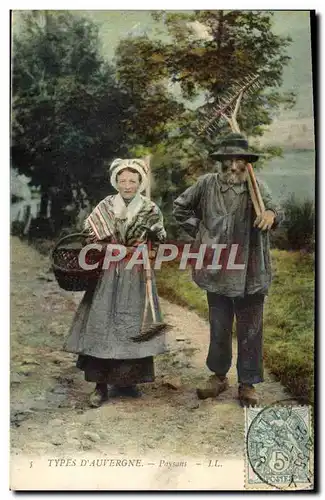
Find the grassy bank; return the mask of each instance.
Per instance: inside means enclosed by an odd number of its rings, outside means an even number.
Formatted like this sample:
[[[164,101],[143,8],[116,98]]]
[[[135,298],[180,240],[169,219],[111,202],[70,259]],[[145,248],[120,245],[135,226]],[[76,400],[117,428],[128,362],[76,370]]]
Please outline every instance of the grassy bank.
[[[265,311],[265,358],[267,366],[294,394],[301,398],[302,402],[313,402],[314,382],[314,260],[310,254],[303,255],[298,252],[291,253],[274,249],[273,256],[275,275]]]
[[[265,306],[264,333],[264,356],[266,365],[301,402],[313,402],[314,330],[314,264],[312,255],[274,250],[272,254],[274,270],[274,278],[268,299]],[[165,265],[157,275],[159,293],[167,299],[178,304],[194,310],[204,318],[208,319],[208,309],[206,301],[206,294],[192,282],[189,272],[178,270],[177,265]]]

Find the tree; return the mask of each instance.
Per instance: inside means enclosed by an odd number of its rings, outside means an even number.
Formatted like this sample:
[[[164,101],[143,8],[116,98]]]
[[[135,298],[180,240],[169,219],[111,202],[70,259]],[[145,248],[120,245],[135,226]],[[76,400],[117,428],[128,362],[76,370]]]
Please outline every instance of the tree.
[[[197,176],[214,167],[209,158],[209,152],[215,148],[215,141],[196,133],[202,111],[216,103],[225,96],[234,81],[240,81],[245,75],[260,72],[260,88],[243,99],[238,119],[239,127],[250,137],[262,136],[266,126],[270,125],[274,117],[282,106],[291,106],[295,103],[293,94],[282,94],[280,90],[283,69],[290,59],[285,52],[291,38],[274,35],[272,31],[272,13],[265,11],[221,11],[199,11],[188,13],[154,12],[153,18],[163,24],[166,32],[164,39],[142,35],[121,41],[116,52],[116,65],[119,81],[136,99],[137,105],[135,114],[137,126],[131,123],[131,131],[142,148],[148,148],[153,155],[153,167],[156,180],[156,195],[166,209],[171,203],[173,197],[193,181]],[[280,154],[280,149],[268,148],[269,156]]]
[[[240,127],[248,136],[259,136],[263,134],[265,127],[270,124],[281,106],[291,106],[295,103],[293,94],[281,94],[279,88],[282,82],[283,69],[290,59],[286,53],[286,48],[292,40],[288,37],[281,37],[272,32],[272,13],[265,11],[198,11],[191,13],[175,13],[157,12],[153,14],[155,20],[164,22],[169,39],[165,42],[142,35],[121,42],[116,53],[117,74],[123,85],[142,99],[143,112],[148,114],[148,130],[154,120],[156,129],[164,127],[165,132],[173,131],[186,136],[186,131],[198,117],[198,113],[192,113],[186,103],[205,102],[214,103],[225,95],[234,81],[240,81],[245,75],[260,72],[260,89],[243,100],[240,115],[238,119]],[[171,87],[177,85],[183,101],[177,108]],[[155,107],[150,104],[153,99],[158,103]],[[141,133],[141,138],[146,137],[146,131]],[[169,98],[169,104],[160,97]],[[156,136],[156,144],[162,138]],[[208,147],[208,141],[204,141]]]
[[[145,34],[137,37],[131,37],[121,40],[116,50],[116,65],[117,77],[121,85],[132,97],[132,114],[127,123],[129,135],[142,144],[152,146],[166,139],[176,117],[184,112],[184,105],[177,100],[166,84],[165,75],[163,69],[163,60],[159,55],[157,47],[162,51],[164,46],[161,41],[152,41]],[[157,75],[156,71],[157,65],[163,70]]]
[[[85,18],[80,18],[67,12],[32,11],[24,16],[22,30],[13,38],[12,103],[12,163],[18,170],[31,178],[31,185],[41,186],[41,215],[45,217],[49,198],[52,202],[52,215],[60,226],[64,207],[73,202],[80,206],[85,195],[92,200],[97,200],[105,179],[106,181],[105,195],[109,181],[105,165],[113,158],[126,153],[126,132],[125,123],[129,116],[130,98],[116,83],[113,70],[100,56],[97,26]]]

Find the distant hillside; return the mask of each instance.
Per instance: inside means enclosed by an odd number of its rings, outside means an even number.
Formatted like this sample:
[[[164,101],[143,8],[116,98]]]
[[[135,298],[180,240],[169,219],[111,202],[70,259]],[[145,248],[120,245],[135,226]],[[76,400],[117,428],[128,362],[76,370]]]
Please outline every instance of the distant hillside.
[[[268,131],[265,132],[263,136],[259,141],[260,145],[272,145],[281,147],[285,149],[308,149],[312,150],[315,148],[314,139],[314,121],[312,117],[306,118],[283,119],[281,116],[279,119],[275,119]]]

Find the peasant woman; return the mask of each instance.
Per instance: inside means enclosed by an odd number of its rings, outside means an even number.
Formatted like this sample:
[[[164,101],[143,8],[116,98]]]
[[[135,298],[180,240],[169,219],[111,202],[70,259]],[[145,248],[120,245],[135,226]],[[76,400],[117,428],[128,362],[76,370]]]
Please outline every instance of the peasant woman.
[[[90,406],[97,407],[110,397],[120,395],[136,397],[140,395],[137,384],[154,381],[154,356],[166,351],[165,336],[161,335],[141,343],[136,343],[131,339],[140,333],[143,320],[145,297],[145,276],[143,266],[126,269],[128,261],[124,259],[103,271],[95,287],[87,290],[78,308],[65,345],[66,351],[78,354],[77,367],[84,371],[85,380],[96,383],[94,392],[90,395]],[[155,203],[141,194],[146,188],[148,180],[147,164],[143,160],[135,159],[127,160],[117,159],[110,166],[111,184],[119,192],[115,195],[109,195],[100,202],[85,221],[85,227],[89,235],[89,241],[105,243],[114,242],[126,246],[130,253],[136,246],[151,240],[154,246],[165,240],[166,234],[163,224],[163,218],[160,210]],[[162,319],[153,275],[154,304],[158,322]],[[151,320],[149,315],[147,323]]]

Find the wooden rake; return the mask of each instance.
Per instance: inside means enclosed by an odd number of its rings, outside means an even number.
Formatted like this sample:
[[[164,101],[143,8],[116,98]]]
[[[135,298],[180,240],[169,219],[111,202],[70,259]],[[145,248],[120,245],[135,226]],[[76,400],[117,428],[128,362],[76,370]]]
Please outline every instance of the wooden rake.
[[[223,120],[224,119],[228,121],[226,117],[229,112],[236,112],[237,114],[241,100],[244,95],[246,97],[261,88],[260,73],[255,73],[247,76],[240,82],[235,81],[230,90],[223,95],[222,97],[217,99],[217,103],[213,105],[205,105],[200,108],[204,113],[204,118],[200,120],[197,128],[199,136],[208,133],[208,135],[218,133]]]
[[[237,120],[238,111],[244,94],[251,93],[260,87],[260,74],[256,74],[247,76],[241,85],[235,84],[232,91],[231,91],[220,101],[218,105],[212,108],[209,115],[199,127],[198,134],[202,135],[203,133],[214,134],[219,130],[221,121],[224,120],[230,125],[232,132],[241,133]],[[258,217],[265,211],[265,207],[259,188],[252,165],[250,163],[247,165],[248,179],[248,184],[249,192],[254,208],[255,212]]]
[[[252,165],[249,163],[247,164],[248,180],[248,186],[249,192],[254,208],[255,212],[258,217],[265,211],[265,207],[259,188]],[[230,117],[223,113],[221,115],[229,124],[231,128],[232,132],[241,133],[237,120],[237,115],[240,105],[241,100],[243,96],[244,90],[239,95],[237,99],[233,113]]]

